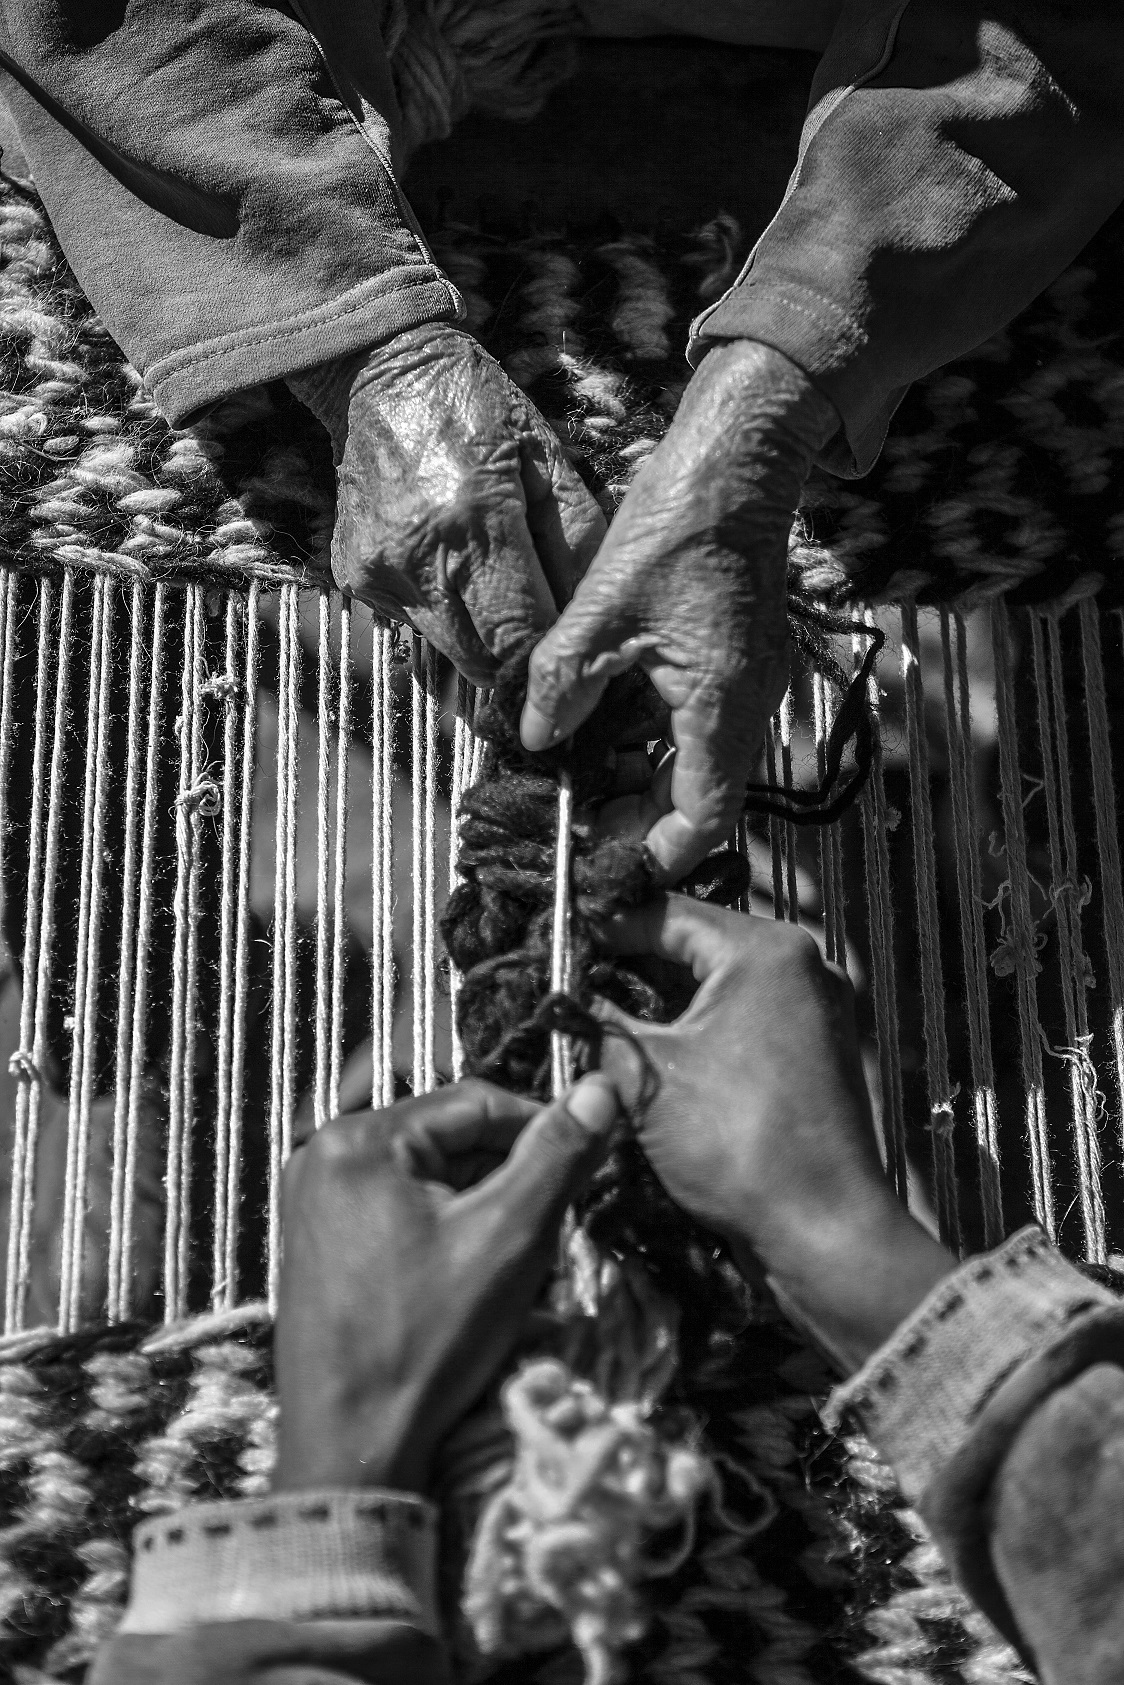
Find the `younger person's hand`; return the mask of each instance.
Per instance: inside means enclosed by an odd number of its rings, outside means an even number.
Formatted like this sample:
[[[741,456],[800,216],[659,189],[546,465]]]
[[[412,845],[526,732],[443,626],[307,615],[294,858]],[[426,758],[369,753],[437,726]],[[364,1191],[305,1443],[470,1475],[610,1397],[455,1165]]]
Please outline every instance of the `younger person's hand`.
[[[618,1110],[617,1094],[606,1076],[584,1078],[564,1098],[543,1109],[484,1083],[466,1082],[380,1111],[334,1119],[293,1155],[284,1173],[284,1261],[274,1346],[281,1414],[275,1488],[392,1487],[425,1492],[433,1450],[488,1386],[515,1343],[555,1255],[561,1217],[604,1155]]]
[[[618,921],[611,938],[617,950],[654,955],[690,968],[700,986],[688,1010],[672,1025],[642,1024],[606,1007],[604,1013],[641,1043],[658,1079],[658,1091],[639,1116],[639,1138],[657,1174],[674,1198],[703,1223],[725,1237],[748,1274],[764,1268],[783,1303],[813,1327],[843,1367],[855,1367],[886,1337],[955,1262],[900,1206],[885,1178],[878,1154],[854,1021],[853,990],[843,973],[825,963],[811,935],[795,927],[670,896]],[[638,1094],[641,1058],[625,1038],[609,1035],[602,1061],[625,1097]]]

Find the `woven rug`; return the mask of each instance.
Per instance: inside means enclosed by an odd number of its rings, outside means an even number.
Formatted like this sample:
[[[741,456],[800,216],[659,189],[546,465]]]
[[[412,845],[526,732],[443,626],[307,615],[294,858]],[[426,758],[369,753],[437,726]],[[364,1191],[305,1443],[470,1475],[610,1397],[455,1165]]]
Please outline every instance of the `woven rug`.
[[[331,469],[321,433],[281,387],[237,397],[188,433],[172,433],[155,413],[67,271],[34,199],[8,188],[0,202],[0,565],[29,579],[14,600],[26,619],[43,579],[107,577],[124,585],[201,581],[220,595],[255,579],[263,591],[322,586],[331,515]],[[1115,308],[1121,229],[1114,225],[1009,331],[910,393],[878,470],[858,486],[816,484],[793,549],[793,565],[830,603],[916,600],[966,608],[1001,592],[1013,603],[1078,600],[1099,584],[1112,602],[1122,533],[1112,492],[1124,443],[1124,399]],[[916,1518],[901,1508],[890,1475],[859,1439],[826,1442],[814,1411],[828,1378],[788,1331],[758,1309],[733,1370],[726,1364],[708,1407],[710,1447],[730,1470],[752,1473],[776,1498],[778,1518],[744,1551],[704,1529],[697,1557],[661,1595],[651,1633],[633,1657],[633,1677],[669,1682],[976,1681],[1021,1679],[1016,1661],[954,1590]],[[156,1329],[147,1320],[57,1337],[36,1333],[0,1353],[0,1661],[18,1681],[78,1677],[119,1611],[126,1586],[128,1530],[140,1515],[196,1498],[259,1491],[268,1465],[271,1430],[266,1316],[253,1305]],[[541,407],[610,511],[668,423],[688,374],[681,357],[687,320],[737,273],[745,241],[731,218],[662,242],[605,229],[515,238],[494,227],[439,228],[433,243],[469,305],[469,324]],[[35,699],[33,647],[18,687],[4,928],[13,952],[22,951],[27,830],[19,810]],[[67,986],[76,937],[60,919],[56,1027],[60,1083],[67,1082]],[[501,1669],[505,1679],[569,1680],[572,1656]],[[262,1086],[267,1083],[268,976],[259,1006]],[[188,1287],[190,1310],[207,1302]]]

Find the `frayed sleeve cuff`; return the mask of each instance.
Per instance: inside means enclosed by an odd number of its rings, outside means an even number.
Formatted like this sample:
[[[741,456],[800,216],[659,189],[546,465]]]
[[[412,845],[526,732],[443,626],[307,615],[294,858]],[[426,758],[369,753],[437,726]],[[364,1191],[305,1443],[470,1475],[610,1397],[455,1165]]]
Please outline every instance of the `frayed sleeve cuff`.
[[[393,1491],[299,1491],[253,1500],[193,1505],[173,1515],[145,1522],[135,1532],[131,1599],[120,1629],[122,1633],[169,1633],[198,1625],[239,1620],[300,1620],[383,1617],[409,1623],[430,1636],[440,1636],[435,1593],[435,1510],[422,1499]]]
[[[829,1427],[837,1427],[846,1412],[853,1412],[876,1447],[893,1467],[904,1496],[914,1506],[964,1442],[990,1399],[1020,1366],[1063,1339],[1074,1320],[1091,1311],[1122,1304],[1109,1290],[1087,1279],[1057,1251],[1037,1228],[1025,1228],[993,1252],[973,1258],[942,1280],[915,1311],[853,1377],[833,1392],[823,1414]]]

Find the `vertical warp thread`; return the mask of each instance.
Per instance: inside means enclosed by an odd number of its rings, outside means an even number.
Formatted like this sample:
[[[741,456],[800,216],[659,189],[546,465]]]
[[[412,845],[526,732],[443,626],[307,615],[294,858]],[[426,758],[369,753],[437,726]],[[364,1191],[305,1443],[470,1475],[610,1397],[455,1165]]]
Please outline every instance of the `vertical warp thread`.
[[[893,906],[888,838],[889,816],[884,784],[880,722],[880,693],[876,675],[871,673],[868,694],[873,742],[871,775],[862,793],[862,822],[864,845],[864,876],[870,928],[871,977],[878,1045],[881,1098],[881,1122],[888,1177],[902,1203],[907,1202],[908,1184],[900,1059],[893,923]],[[853,636],[853,660],[857,672],[862,659],[860,637]],[[873,613],[867,608],[863,614],[868,625],[873,625]]]
[[[969,1037],[976,1141],[985,1247],[993,1247],[1002,1239],[1004,1230],[999,1158],[998,1116],[992,1053],[987,978],[987,957],[982,914],[983,900],[975,800],[973,747],[965,629],[961,616],[956,616],[957,650],[955,670],[951,645],[951,616],[943,607],[940,614],[944,688],[962,953],[965,975],[965,1003]]]
[[[71,1330],[72,1261],[78,1192],[84,1063],[83,1052],[85,1035],[93,873],[95,788],[98,768],[97,745],[104,630],[103,605],[106,578],[100,574],[94,578],[91,598],[86,728],[82,813],[82,850],[80,870],[75,979],[71,1015],[71,1049],[63,1216],[60,1246],[58,1327],[60,1334]]]
[[[220,1310],[226,1302],[226,1243],[232,1164],[231,1122],[237,889],[237,768],[239,712],[238,703],[238,605],[234,592],[227,592],[225,610],[225,663],[221,690],[223,711],[222,860],[220,919],[219,1001],[212,1249],[212,1310]]]
[[[285,1036],[284,996],[286,925],[285,911],[286,855],[285,833],[288,804],[289,751],[288,746],[289,713],[286,703],[289,645],[293,632],[290,626],[290,594],[284,586],[279,593],[276,773],[274,853],[274,899],[272,945],[272,993],[271,1030],[267,1260],[268,1297],[272,1312],[276,1310],[280,1263],[280,1212],[282,1155],[282,1119],[284,1100],[283,1048]]]
[[[191,713],[190,734],[191,776],[188,836],[191,850],[187,884],[187,922],[184,1041],[186,1055],[183,1067],[183,1115],[180,1143],[181,1162],[179,1179],[180,1211],[177,1241],[177,1279],[180,1316],[186,1315],[189,1280],[192,1175],[194,1149],[196,1048],[199,1002],[199,943],[201,879],[202,826],[204,815],[214,815],[214,791],[205,785],[206,761],[203,727],[203,688],[206,681],[205,591],[198,585],[188,589],[188,609],[193,618],[191,682]]]
[[[100,943],[103,901],[102,890],[109,777],[108,733],[110,712],[113,622],[116,586],[109,577],[103,579],[100,606],[95,597],[95,613],[100,612],[99,653],[96,694],[92,670],[90,689],[96,712],[95,731],[95,767],[89,888],[89,913],[86,936],[85,985],[82,1013],[78,1099],[78,1133],[73,1192],[70,1257],[63,1251],[61,1262],[63,1274],[69,1269],[67,1329],[77,1328],[81,1315],[81,1289],[85,1254],[84,1239],[91,1111],[96,1083],[97,1031],[100,972]],[[78,1030],[79,1004],[77,987],[75,997],[75,1026]],[[74,1091],[74,1073],[72,1068],[71,1095]]]
[[[1116,802],[1099,617],[1099,611],[1093,598],[1084,598],[1079,606],[1086,715],[1089,733],[1099,877],[1098,888],[1102,901],[1102,915],[1109,979],[1111,1026],[1116,1073],[1120,1139],[1124,1148],[1124,887],[1122,883],[1120,850],[1116,827]]]
[[[135,1001],[137,914],[138,847],[140,823],[140,788],[144,755],[143,716],[145,601],[143,585],[136,581],[132,590],[124,820],[125,830],[122,869],[122,906],[117,998],[117,1024],[109,1247],[107,1270],[108,1299],[107,1314],[110,1320],[120,1319],[125,1180],[131,1065],[131,1039]]]
[[[172,1031],[169,1088],[169,1115],[165,1179],[164,1318],[169,1322],[178,1318],[180,1305],[178,1228],[181,1217],[180,1186],[184,1124],[184,1075],[189,1054],[186,1041],[187,1025],[189,882],[193,839],[188,808],[191,784],[195,614],[194,587],[188,587],[183,604],[180,712],[177,721],[180,758],[175,820],[176,846],[176,880],[174,903]]]
[[[292,1151],[292,1126],[297,1100],[296,1081],[298,986],[297,869],[299,794],[299,737],[301,682],[301,652],[298,586],[290,585],[284,588],[289,596],[289,638],[284,700],[287,717],[286,735],[288,759],[284,821],[285,864],[284,881],[284,1037],[281,1131],[282,1165]]]
[[[327,588],[319,592],[317,788],[316,856],[317,860],[317,893],[315,1007],[314,1123],[318,1130],[327,1121],[329,1100],[331,1027],[330,1008],[330,931],[329,922],[330,782],[331,726],[329,698],[332,665],[331,656],[331,600]]]
[[[344,998],[347,950],[347,905],[346,901],[347,835],[352,707],[351,598],[345,594],[340,599],[340,647],[338,681],[337,747],[331,998],[331,1055],[329,1079],[329,1116],[339,1112],[344,1045]]]
[[[800,923],[797,877],[797,839],[795,826],[787,820],[783,822],[784,854],[786,871],[787,917],[795,925]],[[786,691],[779,712],[782,784],[785,790],[793,789],[792,746],[792,732],[794,705],[791,684]]]
[[[392,631],[376,622],[373,628],[372,700],[372,1105],[377,1108],[392,1104],[394,1096],[393,1050],[392,1042],[395,988],[393,941],[393,881],[394,859],[393,828],[393,694],[391,680]]]
[[[1073,1133],[1086,1253],[1091,1262],[1103,1263],[1107,1256],[1098,1121],[1101,1101],[1091,1057],[1086,994],[1088,968],[1081,935],[1080,916],[1081,899],[1069,769],[1069,748],[1060,640],[1056,616],[1048,621],[1049,662],[1044,647],[1042,618],[1031,614],[1032,648],[1052,884],[1051,898],[1056,914],[1062,995],[1067,1041],[1064,1057],[1069,1073]]]
[[[426,756],[424,667],[424,643],[416,633],[411,638],[411,877],[413,887],[411,984],[413,1057],[412,1064],[412,1091],[416,1096],[425,1090],[425,1065],[424,966],[425,944],[424,845],[423,841]]]
[[[573,811],[573,786],[569,773],[564,770],[559,775],[551,960],[551,993],[568,993],[571,981],[570,900],[570,879]],[[556,1029],[551,1031],[551,1084],[553,1097],[558,1098],[573,1081],[573,1058],[570,1037]]]
[[[42,1073],[47,1051],[47,1028],[55,926],[55,893],[59,867],[64,788],[63,778],[68,719],[70,665],[73,639],[74,581],[69,571],[64,573],[58,628],[58,645],[46,832],[42,855],[42,891],[34,903],[36,912],[34,941],[28,963],[28,940],[31,936],[32,877],[29,870],[28,907],[24,972],[25,1006],[30,995],[33,1024],[29,1071],[21,1061],[21,1096],[27,1092],[19,1183],[19,1243],[14,1326],[21,1328],[30,1280],[30,1249]],[[40,647],[37,674],[46,696],[48,677],[43,658],[42,639],[49,636],[51,593],[45,580],[40,591]],[[13,1177],[12,1224],[14,1228],[17,1205],[17,1183]],[[21,1021],[21,1053],[28,1046]],[[34,991],[27,989],[33,968],[35,979]],[[37,739],[40,720],[37,697]],[[20,1134],[17,1110],[17,1139]]]
[[[782,822],[776,815],[771,813],[768,821],[771,861],[771,876],[774,920],[781,921],[785,916],[784,891],[784,860],[782,838]],[[765,748],[767,781],[771,791],[778,789],[776,752],[780,729],[779,714],[774,713],[766,729]]]
[[[455,707],[452,780],[450,798],[450,825],[448,890],[451,895],[457,885],[457,865],[459,854],[459,832],[458,815],[461,796],[467,784],[466,773],[470,761],[469,730],[471,686],[463,676],[458,675]],[[462,1078],[464,1066],[464,1052],[457,1025],[457,999],[460,982],[459,970],[449,958],[449,978],[452,1074],[456,1082]]]
[[[1031,908],[1016,718],[1009,614],[1005,604],[997,598],[991,609],[992,639],[995,668],[1001,799],[1009,876],[1008,884],[1011,914],[1011,945],[1016,983],[1022,1069],[1025,1094],[1025,1121],[1036,1219],[1052,1241],[1056,1236],[1054,1201],[1035,978],[1038,969],[1036,933]]]
[[[245,1061],[250,985],[250,897],[254,776],[256,760],[257,700],[260,647],[259,630],[259,583],[252,580],[244,612],[244,685],[242,695],[242,751],[236,916],[235,975],[231,1060],[229,1135],[229,1180],[227,1189],[224,1276],[224,1306],[231,1307],[236,1303],[238,1282],[237,1254],[240,1210],[239,1194]]]
[[[436,925],[436,802],[438,759],[438,694],[439,670],[437,652],[431,647],[425,646],[425,785],[423,863],[424,928],[423,979],[424,1084],[427,1092],[435,1088],[437,1079],[435,1054],[437,974]]]
[[[843,906],[842,866],[838,823],[820,827],[819,836],[820,867],[826,958],[846,969],[846,943]],[[826,773],[826,744],[832,721],[826,681],[818,667],[813,673],[813,704],[818,778],[822,786]]]
[[[29,854],[25,896],[24,942],[22,960],[23,983],[19,1055],[9,1066],[18,1075],[13,1140],[6,1280],[5,1332],[11,1332],[22,1326],[20,1279],[20,1241],[22,1232],[27,1141],[31,1130],[32,1095],[38,1108],[38,1073],[33,1061],[32,1046],[36,1013],[37,979],[42,915],[41,896],[45,853],[49,686],[51,652],[50,607],[53,585],[48,578],[39,582],[37,674],[29,824]],[[67,658],[67,651],[59,647],[60,663]],[[59,747],[56,735],[54,751]]]
[[[120,1320],[127,1320],[131,1308],[133,1221],[138,1143],[147,1048],[147,1005],[150,951],[154,904],[156,832],[160,750],[163,719],[163,687],[167,585],[158,582],[154,596],[145,765],[144,819],[138,897],[135,977],[133,1002],[122,1214],[121,1268],[119,1280],[117,1314]]]
[[[902,646],[902,673],[905,696],[906,739],[911,795],[910,801],[920,958],[927,1083],[935,1198],[941,1238],[959,1252],[961,1244],[953,1142],[954,1119],[948,1062],[932,810],[916,605],[910,604],[901,608]]]

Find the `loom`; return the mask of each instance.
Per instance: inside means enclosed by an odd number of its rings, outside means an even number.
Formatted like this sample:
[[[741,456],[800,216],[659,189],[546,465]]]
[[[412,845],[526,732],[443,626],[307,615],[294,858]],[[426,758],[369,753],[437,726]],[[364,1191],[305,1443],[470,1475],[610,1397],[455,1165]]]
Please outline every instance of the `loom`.
[[[0,1347],[0,1657],[18,1681],[76,1678],[120,1615],[134,1521],[196,1499],[265,1490],[274,1431],[267,1341],[279,1262],[279,1171],[296,1138],[334,1112],[429,1088],[463,1068],[454,1020],[459,978],[443,961],[438,924],[457,869],[456,807],[483,770],[476,695],[418,640],[404,641],[334,589],[324,563],[332,489],[326,442],[281,389],[240,396],[186,434],[167,429],[65,269],[35,198],[6,184],[0,201],[3,521],[0,578],[0,859],[7,966],[1,994],[5,1331]],[[1120,713],[1119,517],[1110,486],[1123,443],[1114,286],[1120,230],[1113,226],[1010,331],[913,390],[875,473],[859,486],[814,485],[793,537],[792,583],[811,600],[888,631],[892,648],[868,694],[876,729],[871,774],[854,809],[815,831],[751,816],[732,843],[754,866],[755,910],[811,924],[857,981],[888,1172],[956,1247],[988,1246],[1030,1217],[1091,1269],[1111,1267],[1119,1240],[1124,1044],[1124,925],[1112,728]],[[709,1394],[708,1448],[749,1525],[741,1538],[703,1518],[689,1559],[660,1585],[629,1676],[689,1685],[748,1678],[773,1685],[852,1675],[874,1681],[1021,1680],[1020,1664],[959,1594],[886,1469],[857,1434],[828,1439],[815,1414],[831,1377],[767,1306],[757,1304],[738,1346],[739,1391]],[[735,270],[744,237],[731,217],[658,239],[622,231],[529,236],[453,223],[434,239],[479,332],[560,429],[609,508],[657,441],[682,387],[682,321]],[[840,689],[817,670],[799,671],[764,744],[767,779],[778,792],[821,780]],[[450,101],[416,118],[419,138],[450,122]],[[835,652],[857,664],[866,639]],[[536,1678],[533,1662],[496,1675]]]

